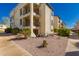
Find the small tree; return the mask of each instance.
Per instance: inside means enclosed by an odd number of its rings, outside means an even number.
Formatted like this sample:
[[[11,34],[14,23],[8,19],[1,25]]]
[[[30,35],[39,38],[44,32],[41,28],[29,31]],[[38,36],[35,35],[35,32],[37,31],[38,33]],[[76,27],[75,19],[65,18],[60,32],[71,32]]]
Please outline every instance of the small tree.
[[[11,34],[18,35],[16,34],[20,32],[20,29],[18,28],[13,28],[11,32],[13,33]]]
[[[46,40],[43,40],[42,47],[47,47],[48,44]]]
[[[79,31],[76,32],[79,37]]]
[[[69,36],[70,34],[70,30],[69,29],[61,28],[58,30],[58,35],[63,36]]]
[[[58,29],[55,28],[54,31],[56,34],[58,31]]]
[[[28,28],[23,28],[25,29],[21,29],[23,30],[21,31],[25,38],[28,38],[31,34],[31,30]]]

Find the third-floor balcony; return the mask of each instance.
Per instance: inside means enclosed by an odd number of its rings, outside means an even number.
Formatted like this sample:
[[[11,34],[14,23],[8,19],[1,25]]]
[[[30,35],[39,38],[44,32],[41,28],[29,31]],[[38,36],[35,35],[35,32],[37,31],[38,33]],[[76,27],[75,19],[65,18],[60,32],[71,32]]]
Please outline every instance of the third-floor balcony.
[[[23,8],[23,12],[22,10],[23,13],[22,14],[24,15],[30,12],[30,4],[25,5]]]
[[[34,14],[35,12],[38,16],[39,14],[39,10],[40,4],[38,4],[34,3],[33,6]]]
[[[21,17],[25,17],[29,16],[31,11],[30,8],[30,4],[29,3],[27,4],[22,8],[20,10],[20,15]],[[33,6],[33,16],[39,17],[39,5],[34,3]]]

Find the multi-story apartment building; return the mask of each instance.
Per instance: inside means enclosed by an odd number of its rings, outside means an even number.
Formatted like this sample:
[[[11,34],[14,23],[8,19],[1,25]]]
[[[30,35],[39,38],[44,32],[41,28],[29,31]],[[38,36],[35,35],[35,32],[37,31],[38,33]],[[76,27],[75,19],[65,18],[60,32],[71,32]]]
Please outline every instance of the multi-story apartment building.
[[[53,27],[55,29],[64,28],[65,25],[64,24],[60,18],[59,16],[54,16],[54,20]]]
[[[58,27],[62,28],[66,28],[65,25],[61,19],[60,22],[60,26]]]
[[[54,24],[54,29],[59,29],[60,27],[60,18],[58,16],[54,16],[54,22],[53,26]]]
[[[54,12],[53,14],[53,10],[48,4],[42,3],[41,4],[39,3],[40,4],[34,3],[35,4],[31,3],[21,4],[23,3],[19,4],[14,8],[10,14],[11,20],[11,27],[13,28],[17,27],[21,29],[25,27],[28,28],[32,29],[31,30],[31,37],[35,37],[35,36],[40,34],[41,35],[47,35],[52,33],[52,31],[51,31],[53,28],[53,19],[54,21],[53,16]]]

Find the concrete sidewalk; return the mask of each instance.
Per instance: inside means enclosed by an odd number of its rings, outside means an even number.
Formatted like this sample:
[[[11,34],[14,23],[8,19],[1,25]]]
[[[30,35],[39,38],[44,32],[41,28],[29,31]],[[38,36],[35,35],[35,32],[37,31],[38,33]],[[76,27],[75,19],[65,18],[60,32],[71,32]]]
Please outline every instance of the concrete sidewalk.
[[[75,47],[74,43],[79,42],[79,40],[70,39],[69,38],[67,47],[66,52],[78,51],[79,51],[79,48]]]
[[[66,54],[64,55],[69,56],[79,56],[79,48],[78,48],[73,44],[75,43],[79,43],[79,40],[69,39],[68,44],[66,51]]]
[[[7,35],[7,39],[6,37],[0,37],[0,56],[31,56],[31,54],[24,49],[19,46],[13,42],[12,41],[8,41],[9,37]]]
[[[78,43],[79,41],[78,35],[77,34],[73,32],[69,39],[68,38],[68,43],[67,47],[66,52],[77,51],[79,51],[79,48],[75,47],[74,43]]]
[[[79,48],[74,45],[74,43],[79,43],[79,39],[77,34],[75,33],[71,34],[73,35],[68,39],[68,44],[66,50],[66,56],[79,56]]]

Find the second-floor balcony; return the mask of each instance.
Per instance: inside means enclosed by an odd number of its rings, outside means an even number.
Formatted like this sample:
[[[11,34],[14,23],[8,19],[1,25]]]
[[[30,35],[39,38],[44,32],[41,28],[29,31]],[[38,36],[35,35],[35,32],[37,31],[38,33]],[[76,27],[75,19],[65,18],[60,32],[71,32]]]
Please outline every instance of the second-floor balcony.
[[[24,18],[23,19],[23,27],[30,27],[31,21],[29,16]],[[40,23],[38,18],[34,17],[33,18],[33,27],[36,28],[40,26]]]
[[[24,26],[29,27],[30,25],[30,18],[28,17],[24,18],[23,19],[23,26],[26,27]]]
[[[39,18],[34,17],[33,24],[35,27],[39,27],[40,25]]]

